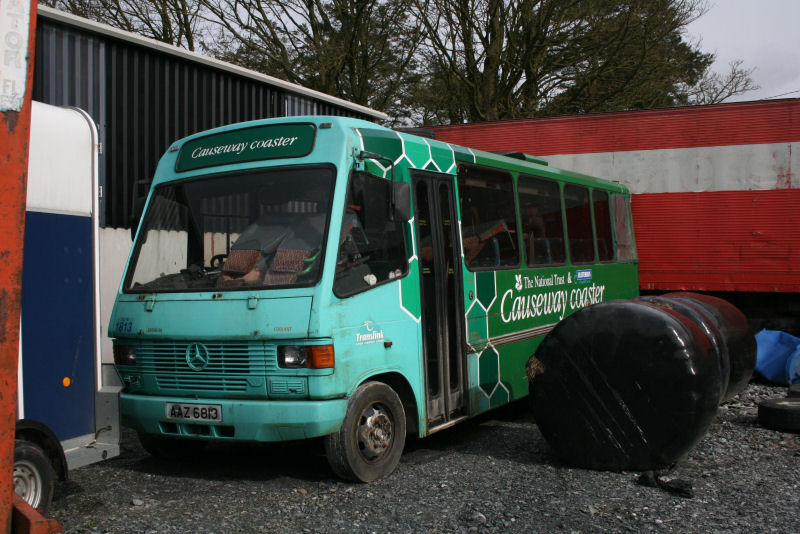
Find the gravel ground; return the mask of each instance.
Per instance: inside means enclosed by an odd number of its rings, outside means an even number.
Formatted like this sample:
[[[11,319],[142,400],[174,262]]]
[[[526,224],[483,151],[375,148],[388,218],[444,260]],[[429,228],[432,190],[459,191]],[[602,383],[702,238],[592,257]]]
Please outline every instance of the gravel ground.
[[[201,457],[172,463],[149,458],[132,432],[124,431],[121,456],[71,473],[71,480],[58,486],[50,513],[68,532],[89,533],[373,532],[378,533],[425,532],[800,532],[800,435],[762,429],[757,422],[757,403],[765,398],[785,396],[786,388],[754,384],[721,408],[706,438],[665,477],[681,479],[693,485],[694,497],[682,497],[637,483],[637,473],[597,472],[567,467],[556,461],[523,403],[505,407],[425,439],[411,440],[395,474],[368,485],[345,483],[335,478],[322,455],[320,441],[262,445],[215,447]]]

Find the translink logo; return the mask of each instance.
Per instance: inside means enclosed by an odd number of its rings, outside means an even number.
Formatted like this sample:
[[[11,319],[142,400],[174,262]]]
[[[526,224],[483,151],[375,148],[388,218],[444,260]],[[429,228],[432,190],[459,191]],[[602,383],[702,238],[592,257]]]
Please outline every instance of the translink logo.
[[[362,326],[366,331],[366,333],[362,332],[358,332],[355,334],[356,338],[356,345],[363,345],[384,341],[384,334],[383,330],[377,330],[372,321],[365,321]]]

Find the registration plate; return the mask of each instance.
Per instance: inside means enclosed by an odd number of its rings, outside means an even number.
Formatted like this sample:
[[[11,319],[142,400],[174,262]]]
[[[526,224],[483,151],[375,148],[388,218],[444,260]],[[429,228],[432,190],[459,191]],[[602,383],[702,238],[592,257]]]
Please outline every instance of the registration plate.
[[[192,404],[166,403],[166,417],[170,419],[175,419],[187,421],[222,422],[222,418],[221,405]]]

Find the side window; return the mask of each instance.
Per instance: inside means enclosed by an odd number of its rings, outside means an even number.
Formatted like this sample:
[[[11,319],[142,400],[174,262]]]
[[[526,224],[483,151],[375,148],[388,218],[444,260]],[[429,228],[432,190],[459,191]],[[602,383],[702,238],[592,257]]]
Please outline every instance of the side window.
[[[589,190],[585,187],[573,185],[565,185],[564,191],[570,254],[572,263],[590,263],[594,261],[594,250],[591,213],[589,197]]]
[[[592,190],[592,196],[595,225],[597,239],[598,257],[601,262],[613,260],[613,240],[611,226],[611,217],[610,213],[608,193],[604,191],[596,190]]]
[[[523,241],[525,245],[527,262],[528,266],[565,263],[566,257],[561,202],[561,197],[558,184],[554,181],[528,176],[520,175],[518,181],[518,193],[520,206]]]
[[[614,221],[617,243],[617,257],[618,261],[636,261],[638,256],[634,236],[630,204],[631,200],[629,196],[620,195],[612,194]]]
[[[461,214],[462,246],[467,267],[471,270],[499,268],[519,265],[519,253],[517,243],[515,202],[512,177],[507,173],[477,167],[461,166],[458,173],[458,191]]]
[[[340,240],[333,289],[336,296],[348,296],[401,276],[406,273],[408,264],[404,239],[404,223],[397,218],[393,221],[389,220],[388,209],[391,187],[391,181],[363,173],[352,173],[348,187],[344,215],[342,220]]]

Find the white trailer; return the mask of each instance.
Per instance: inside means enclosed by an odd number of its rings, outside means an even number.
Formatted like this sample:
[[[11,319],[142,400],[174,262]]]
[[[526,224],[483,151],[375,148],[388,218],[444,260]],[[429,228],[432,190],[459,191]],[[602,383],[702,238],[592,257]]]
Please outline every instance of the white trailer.
[[[70,470],[119,454],[119,422],[118,399],[121,383],[112,364],[104,364],[101,357],[97,167],[99,146],[95,124],[86,112],[76,108],[61,108],[33,102],[30,137],[22,293],[20,349],[18,383],[18,418],[16,428],[14,479],[15,491],[34,507],[46,509],[51,500],[56,479],[65,480]]]

